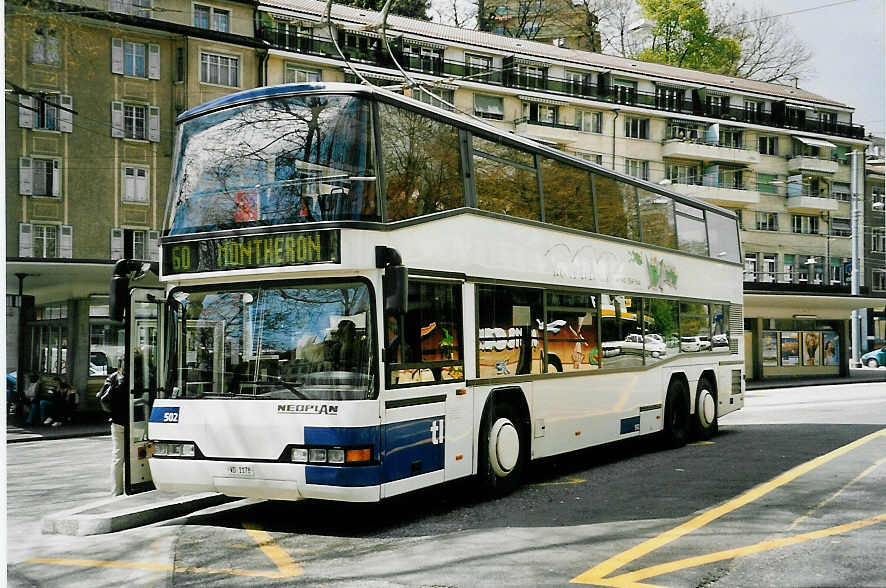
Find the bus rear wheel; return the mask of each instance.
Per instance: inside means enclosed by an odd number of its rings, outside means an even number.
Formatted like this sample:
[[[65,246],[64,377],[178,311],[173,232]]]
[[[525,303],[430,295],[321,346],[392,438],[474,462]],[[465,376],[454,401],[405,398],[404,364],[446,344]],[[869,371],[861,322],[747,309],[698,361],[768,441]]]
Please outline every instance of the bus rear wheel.
[[[689,415],[688,392],[682,380],[674,378],[669,384],[665,402],[663,436],[666,445],[671,448],[683,447],[686,443],[689,435]]]
[[[709,440],[718,430],[717,407],[717,401],[713,386],[707,378],[703,377],[699,381],[696,394],[696,411],[692,420],[694,437],[703,440]]]
[[[520,484],[526,461],[526,435],[521,425],[522,420],[514,406],[508,403],[501,403],[493,406],[485,418],[480,437],[478,473],[480,482],[486,493],[492,496],[504,495],[516,489]]]

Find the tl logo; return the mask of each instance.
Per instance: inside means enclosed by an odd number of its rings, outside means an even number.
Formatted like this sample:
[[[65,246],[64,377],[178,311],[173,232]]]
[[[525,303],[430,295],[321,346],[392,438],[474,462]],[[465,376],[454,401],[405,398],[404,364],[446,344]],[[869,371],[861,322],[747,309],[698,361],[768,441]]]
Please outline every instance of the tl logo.
[[[444,427],[445,423],[444,419],[440,419],[432,421],[430,429],[431,437],[431,442],[435,445],[444,443]]]

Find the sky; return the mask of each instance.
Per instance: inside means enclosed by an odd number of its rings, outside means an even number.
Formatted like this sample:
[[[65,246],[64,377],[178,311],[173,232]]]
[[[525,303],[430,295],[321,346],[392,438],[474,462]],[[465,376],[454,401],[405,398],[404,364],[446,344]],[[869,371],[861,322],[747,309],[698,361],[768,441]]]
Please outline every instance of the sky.
[[[774,15],[784,15],[784,20],[791,25],[795,36],[803,40],[813,55],[810,65],[811,75],[798,81],[800,87],[855,108],[853,122],[864,125],[866,131],[882,137],[886,128],[886,90],[886,74],[884,38],[886,26],[886,0],[730,0],[737,10],[750,10],[762,4]],[[432,0],[432,6],[443,18],[453,0]],[[462,6],[469,4],[472,0],[454,0]]]

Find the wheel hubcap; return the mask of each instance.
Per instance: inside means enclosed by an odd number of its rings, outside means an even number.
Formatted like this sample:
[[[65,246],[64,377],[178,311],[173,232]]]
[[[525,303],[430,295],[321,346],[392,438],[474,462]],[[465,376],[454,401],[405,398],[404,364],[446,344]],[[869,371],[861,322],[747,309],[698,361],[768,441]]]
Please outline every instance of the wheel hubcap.
[[[489,450],[490,462],[494,471],[501,477],[508,475],[515,467],[519,458],[520,444],[519,435],[516,428],[510,420],[503,418],[495,422],[491,432],[489,442]]]
[[[713,396],[708,390],[702,390],[700,394],[698,411],[703,425],[708,426],[713,423],[715,416],[715,412],[716,408]]]

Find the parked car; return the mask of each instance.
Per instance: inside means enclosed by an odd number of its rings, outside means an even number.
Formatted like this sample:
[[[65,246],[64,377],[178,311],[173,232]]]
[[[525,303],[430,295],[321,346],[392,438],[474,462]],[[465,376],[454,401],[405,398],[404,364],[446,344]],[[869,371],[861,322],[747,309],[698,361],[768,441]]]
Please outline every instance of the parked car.
[[[881,366],[886,366],[886,345],[880,349],[876,349],[862,355],[861,358],[861,362],[869,367],[875,368]]]
[[[728,335],[724,333],[725,334],[719,334],[712,336],[711,341],[712,347],[728,347],[729,345]]]
[[[89,359],[89,376],[104,376],[108,375],[108,360],[106,354],[100,351],[91,351]]]
[[[616,341],[604,342],[602,346],[604,350],[604,356],[616,355],[621,353],[646,354],[656,358],[666,356],[666,347],[659,335],[645,335],[645,350],[644,347],[644,337],[639,334],[628,334],[624,341]]]
[[[686,352],[694,352],[710,350],[711,348],[711,343],[708,337],[702,336],[692,336],[690,337],[681,337],[680,346],[681,351]]]

